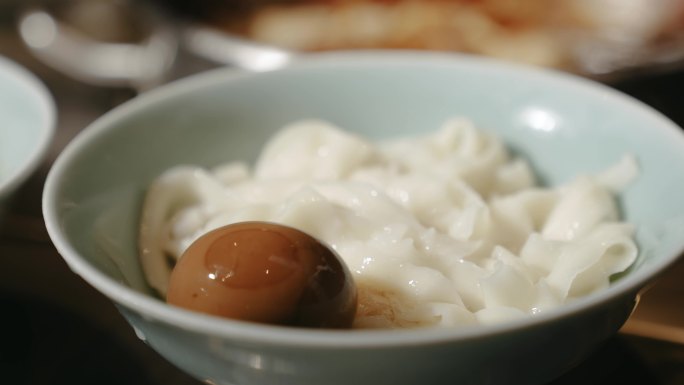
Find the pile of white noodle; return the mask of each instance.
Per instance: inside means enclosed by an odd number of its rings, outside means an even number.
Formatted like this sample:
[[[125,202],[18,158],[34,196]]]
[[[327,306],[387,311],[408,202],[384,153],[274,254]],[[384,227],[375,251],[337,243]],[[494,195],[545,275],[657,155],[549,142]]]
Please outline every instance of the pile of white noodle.
[[[300,121],[283,128],[267,144],[253,168],[243,162],[228,163],[211,170],[185,165],[176,166],[159,176],[149,187],[143,210],[140,237],[141,259],[149,284],[164,296],[172,264],[195,239],[212,229],[234,222],[255,220],[276,222],[298,228],[325,242],[338,252],[354,275],[360,302],[354,327],[402,327],[499,322],[545,311],[607,287],[611,276],[627,269],[635,260],[638,250],[632,238],[633,226],[620,221],[614,195],[638,174],[636,163],[629,155],[598,176],[581,176],[561,186],[550,188],[537,187],[529,167],[522,159],[512,159],[501,141],[463,119],[448,120],[438,131],[420,137],[395,139],[376,144],[321,121]]]

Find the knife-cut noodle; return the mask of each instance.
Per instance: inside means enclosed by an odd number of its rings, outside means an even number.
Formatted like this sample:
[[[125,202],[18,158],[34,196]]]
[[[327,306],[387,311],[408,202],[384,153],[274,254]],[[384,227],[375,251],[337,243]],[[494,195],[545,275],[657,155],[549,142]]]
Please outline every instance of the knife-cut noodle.
[[[446,122],[438,131],[426,135],[374,143],[321,121],[300,121],[285,127],[267,143],[254,167],[237,161],[210,170],[182,164],[163,173],[149,187],[143,209],[140,233],[141,260],[148,283],[164,296],[173,264],[196,238],[215,228],[240,221],[270,221],[298,228],[326,243],[340,255],[353,274],[360,296],[355,328],[442,326],[498,322],[540,313],[608,287],[612,275],[626,270],[638,256],[631,225],[621,221],[614,197],[638,174],[635,160],[628,156],[601,174],[579,176],[561,187],[539,187],[526,161],[512,157],[500,139],[477,128],[467,120],[457,119]]]

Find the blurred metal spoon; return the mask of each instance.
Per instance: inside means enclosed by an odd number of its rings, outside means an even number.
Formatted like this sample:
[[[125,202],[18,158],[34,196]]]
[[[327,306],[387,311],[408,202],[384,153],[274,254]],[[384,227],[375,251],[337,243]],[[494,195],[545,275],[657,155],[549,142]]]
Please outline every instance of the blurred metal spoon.
[[[290,51],[271,46],[260,44],[218,31],[213,28],[190,24],[183,28],[182,37],[184,45],[191,52],[196,55],[224,65],[229,65],[240,69],[257,72],[278,69],[288,64],[294,59],[296,54]]]

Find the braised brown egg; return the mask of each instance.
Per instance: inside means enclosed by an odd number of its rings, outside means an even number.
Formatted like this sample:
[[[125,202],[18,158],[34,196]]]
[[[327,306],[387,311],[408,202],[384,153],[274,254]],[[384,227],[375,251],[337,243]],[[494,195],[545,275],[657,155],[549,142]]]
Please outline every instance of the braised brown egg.
[[[356,289],[350,272],[335,252],[308,234],[293,228],[266,222],[242,222],[221,227],[200,237],[186,250],[174,268],[170,279],[167,303],[196,311],[238,320],[290,326],[330,328],[350,328],[356,311],[357,299]]]

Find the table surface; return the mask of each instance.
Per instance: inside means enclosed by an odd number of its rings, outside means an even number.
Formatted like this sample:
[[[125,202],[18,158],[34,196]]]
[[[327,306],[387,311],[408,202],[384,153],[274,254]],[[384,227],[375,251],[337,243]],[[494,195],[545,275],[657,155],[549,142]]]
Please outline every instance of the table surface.
[[[43,164],[16,194],[8,210],[0,220],[0,301],[0,369],[1,383],[41,385],[46,384],[121,384],[126,383],[179,385],[199,383],[174,367],[138,339],[111,302],[70,271],[53,246],[45,230],[40,207],[42,188],[49,167],[62,148],[89,123],[108,110],[135,95],[132,91],[123,89],[104,89],[81,84],[52,71],[34,60],[19,42],[11,23],[3,23],[0,15],[0,55],[7,56],[29,68],[47,84],[56,99],[59,113],[57,132],[50,151]],[[684,261],[672,267],[650,290],[643,294],[637,310],[618,335],[610,340],[586,362],[553,384],[656,384],[667,385],[684,384],[684,279]],[[610,84],[654,107],[684,127],[684,69],[671,69],[665,72],[644,74],[622,79]]]

